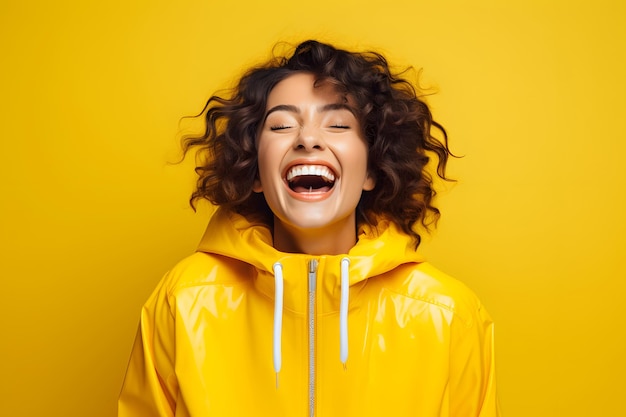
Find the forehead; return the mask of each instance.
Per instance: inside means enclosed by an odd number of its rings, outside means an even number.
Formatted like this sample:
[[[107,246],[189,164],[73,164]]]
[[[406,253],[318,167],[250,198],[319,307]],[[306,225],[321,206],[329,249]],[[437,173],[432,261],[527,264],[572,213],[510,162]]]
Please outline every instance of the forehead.
[[[346,103],[350,101],[345,94],[340,91],[338,87],[329,81],[316,81],[316,77],[310,73],[295,73],[282,80],[271,90],[267,100],[267,107],[268,109],[281,104],[304,105],[308,103],[317,104],[340,103]]]

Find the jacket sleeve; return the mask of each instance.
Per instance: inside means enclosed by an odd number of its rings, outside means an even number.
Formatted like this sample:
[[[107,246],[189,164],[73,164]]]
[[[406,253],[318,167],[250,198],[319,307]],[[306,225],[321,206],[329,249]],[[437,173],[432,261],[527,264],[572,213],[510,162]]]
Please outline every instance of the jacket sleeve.
[[[118,403],[118,417],[163,417],[175,415],[178,386],[174,370],[175,344],[175,323],[168,298],[164,279],[154,292],[142,310],[140,323],[128,366]]]
[[[453,333],[450,362],[450,416],[477,417],[499,417],[500,413],[496,393],[496,382],[494,352],[494,325],[488,314],[479,303],[472,318],[468,320],[457,320],[453,328]]]

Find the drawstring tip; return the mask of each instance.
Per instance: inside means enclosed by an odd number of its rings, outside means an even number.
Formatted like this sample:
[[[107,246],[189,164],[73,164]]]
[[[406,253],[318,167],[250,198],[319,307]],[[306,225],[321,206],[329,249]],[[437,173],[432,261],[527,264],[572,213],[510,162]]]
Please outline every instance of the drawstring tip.
[[[279,388],[279,375],[280,374],[276,373],[275,378],[276,376],[275,385],[276,390],[280,389]]]
[[[347,370],[347,363],[344,362],[342,365],[343,365],[343,369],[345,373]]]

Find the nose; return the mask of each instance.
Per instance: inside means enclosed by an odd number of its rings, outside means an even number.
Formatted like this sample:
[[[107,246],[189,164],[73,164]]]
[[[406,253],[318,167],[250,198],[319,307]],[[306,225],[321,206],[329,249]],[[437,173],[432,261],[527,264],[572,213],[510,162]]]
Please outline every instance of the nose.
[[[319,129],[312,127],[302,127],[294,143],[294,149],[300,149],[310,151],[315,149],[318,150],[323,150],[325,147],[323,136]]]

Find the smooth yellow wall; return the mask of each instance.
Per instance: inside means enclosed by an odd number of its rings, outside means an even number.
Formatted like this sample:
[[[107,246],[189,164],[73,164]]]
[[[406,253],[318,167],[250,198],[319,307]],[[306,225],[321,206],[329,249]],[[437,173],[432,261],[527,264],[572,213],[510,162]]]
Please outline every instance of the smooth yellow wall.
[[[624,299],[626,292],[625,254],[626,128],[626,7],[622,1],[413,1],[375,2],[344,0],[241,2],[213,1],[4,1],[0,4],[1,186],[0,414],[8,416],[112,416],[142,304],[162,274],[177,260],[194,250],[208,216],[208,208],[195,215],[186,205],[193,181],[191,164],[168,165],[177,155],[178,119],[198,111],[210,93],[229,84],[241,69],[265,57],[277,40],[299,41],[312,36],[350,47],[379,49],[400,65],[423,67],[423,81],[440,92],[429,98],[436,116],[448,128],[454,149],[465,158],[453,162],[451,170],[460,183],[441,193],[442,219],[438,233],[423,246],[434,263],[474,287],[497,322],[497,357],[501,403],[506,416],[626,416],[626,358]]]

